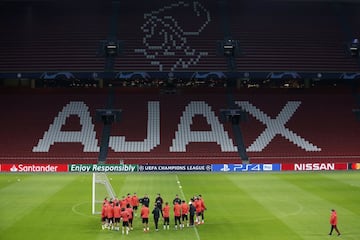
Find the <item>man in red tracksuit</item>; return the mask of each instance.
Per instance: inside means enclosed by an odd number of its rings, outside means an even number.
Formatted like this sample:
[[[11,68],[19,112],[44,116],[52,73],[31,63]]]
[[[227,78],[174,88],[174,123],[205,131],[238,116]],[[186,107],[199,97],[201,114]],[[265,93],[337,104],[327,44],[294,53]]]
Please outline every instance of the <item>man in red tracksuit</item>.
[[[144,232],[148,232],[149,230],[148,220],[150,211],[147,205],[143,204],[141,209],[141,213],[139,214],[141,214],[142,222],[144,226]]]
[[[107,204],[109,204],[108,202],[104,202],[102,208],[101,217],[102,227],[103,231],[106,227],[107,216],[106,213]]]
[[[181,221],[181,205],[177,202],[176,201],[173,209],[174,211],[174,212],[175,229],[179,228],[178,227],[178,223],[179,225],[180,230],[182,228]]]
[[[204,224],[204,212],[206,209],[206,207],[204,201],[202,197],[202,195],[198,195],[200,196],[198,198],[201,204],[201,216],[202,220],[201,223]],[[199,220],[200,222],[200,219]]]
[[[122,208],[121,211],[121,218],[123,222],[122,229],[122,233],[123,235],[126,231],[126,235],[130,234],[129,233],[129,220],[130,216],[129,211],[128,211],[124,208]]]
[[[114,226],[113,224],[114,222],[113,216],[114,212],[113,209],[112,202],[108,202],[110,203],[106,205],[106,211],[105,209],[106,214],[105,212],[107,219],[106,217],[107,228],[112,230]]]
[[[113,214],[114,218],[114,229],[117,231],[119,231],[120,227],[121,210],[119,203],[117,202],[113,208],[114,216]]]
[[[164,208],[163,206],[162,212],[164,220],[164,226],[163,224],[164,230],[167,229],[169,230],[170,212],[170,207],[168,202],[166,202]]]
[[[333,209],[332,208],[331,213],[330,219],[331,229],[329,235],[332,235],[333,230],[335,229],[338,234],[339,237],[341,235],[340,232],[337,227],[337,214],[335,210]]]
[[[181,217],[182,223],[182,228],[186,227],[185,226],[186,223],[187,227],[189,227],[188,219],[189,209],[189,205],[184,201],[186,200],[182,200],[181,209],[182,219]]]

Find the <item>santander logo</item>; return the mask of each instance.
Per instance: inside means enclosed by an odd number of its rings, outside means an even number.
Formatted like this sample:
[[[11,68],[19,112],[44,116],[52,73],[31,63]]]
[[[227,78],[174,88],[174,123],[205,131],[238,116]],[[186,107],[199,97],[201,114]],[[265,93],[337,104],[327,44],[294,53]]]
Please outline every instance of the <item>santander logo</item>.
[[[11,172],[17,172],[18,170],[18,169],[14,164],[10,169]]]

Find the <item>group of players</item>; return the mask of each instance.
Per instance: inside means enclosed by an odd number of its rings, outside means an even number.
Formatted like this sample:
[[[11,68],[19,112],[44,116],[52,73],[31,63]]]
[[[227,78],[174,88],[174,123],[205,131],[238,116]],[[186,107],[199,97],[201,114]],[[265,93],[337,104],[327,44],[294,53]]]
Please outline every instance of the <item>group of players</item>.
[[[130,230],[133,230],[133,219],[137,216],[137,212],[140,211],[140,216],[142,221],[144,233],[150,231],[149,222],[150,214],[153,216],[155,231],[159,231],[159,219],[163,218],[163,230],[170,230],[170,216],[171,208],[169,202],[165,202],[159,193],[155,200],[154,207],[150,213],[150,199],[146,193],[143,198],[139,198],[135,192],[132,196],[129,192],[127,195],[119,199],[117,197],[109,199],[106,196],[103,202],[101,215],[102,225],[102,230],[106,229],[120,231],[120,224],[121,228],[122,234],[129,234]],[[204,223],[204,212],[206,208],[204,201],[201,195],[195,196],[191,198],[189,204],[185,200],[181,200],[177,194],[172,203],[173,204],[172,208],[174,219],[175,230],[184,228],[185,226],[190,227],[194,227],[195,225]]]

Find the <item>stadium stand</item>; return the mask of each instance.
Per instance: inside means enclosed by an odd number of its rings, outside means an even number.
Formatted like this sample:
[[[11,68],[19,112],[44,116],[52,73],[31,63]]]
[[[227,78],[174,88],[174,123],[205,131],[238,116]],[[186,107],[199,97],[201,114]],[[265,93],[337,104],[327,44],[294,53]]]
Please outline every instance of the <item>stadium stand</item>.
[[[230,8],[231,26],[234,38],[240,40],[243,55],[237,59],[237,64],[238,70],[255,71],[271,70],[314,71],[359,71],[358,62],[348,57],[344,51],[344,44],[347,40],[342,28],[340,18],[331,3],[323,2],[311,2],[291,1],[287,2],[261,1],[231,1],[231,6],[237,6]]]
[[[339,10],[334,4],[320,1],[315,3],[296,1],[239,1],[227,0],[226,12],[219,11],[219,2],[182,1],[153,1],[140,7],[136,1],[119,1],[119,12],[113,13],[114,7],[111,2],[93,1],[89,3],[85,1],[55,1],[32,4],[2,5],[0,20],[1,31],[0,48],[0,72],[89,71],[103,71],[106,59],[97,55],[101,41],[106,40],[113,29],[116,38],[124,43],[121,55],[115,60],[114,71],[228,71],[226,58],[218,53],[216,47],[217,42],[224,39],[229,34],[240,43],[241,55],[236,58],[237,71],[359,71],[359,63],[345,54],[344,43],[350,40],[348,35],[358,35],[358,17],[356,4],[346,4]],[[224,14],[229,18],[228,25],[224,24]]]
[[[196,95],[193,89],[189,94],[167,95],[160,95],[151,91],[139,93],[136,89],[123,89],[116,92],[114,106],[123,110],[121,121],[112,126],[108,163],[118,163],[122,161],[129,163],[193,163],[240,162],[235,146],[231,125],[221,121],[219,112],[226,104],[226,95],[221,89],[217,94],[212,91],[208,93],[202,89]],[[235,94],[235,100],[249,112],[249,121],[240,123],[246,145],[251,162],[287,162],[304,161],[319,162],[346,161],[353,158],[359,158],[358,142],[359,130],[359,123],[352,111],[356,104],[350,91],[332,92],[308,92],[286,93],[276,90],[260,94],[247,93],[243,90],[241,94]],[[0,140],[1,152],[1,162],[5,163],[16,162],[72,162],[93,163],[97,161],[98,150],[96,146],[100,146],[102,123],[95,121],[95,110],[104,106],[107,100],[106,92],[75,91],[71,93],[60,90],[39,90],[18,94],[1,94],[1,108],[5,113],[0,121],[2,136]],[[54,143],[45,142],[50,138],[55,138]],[[51,137],[47,137],[46,133],[54,133]],[[253,110],[245,106],[254,106]],[[43,146],[40,141],[45,141]]]
[[[100,41],[106,39],[108,30],[109,18],[109,11],[111,14],[111,5],[102,3],[98,5],[92,1],[74,1],[70,5],[68,1],[58,2],[26,4],[5,4],[1,6],[0,15],[0,72],[25,72],[29,71],[34,72],[73,70],[80,71],[90,71],[103,70],[104,66],[104,58],[97,57],[97,53],[100,46]]]

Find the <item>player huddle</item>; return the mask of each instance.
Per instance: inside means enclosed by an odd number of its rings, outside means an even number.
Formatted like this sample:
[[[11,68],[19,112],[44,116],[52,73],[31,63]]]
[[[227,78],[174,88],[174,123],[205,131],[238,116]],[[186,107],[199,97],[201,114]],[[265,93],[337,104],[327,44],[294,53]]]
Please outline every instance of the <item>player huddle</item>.
[[[155,231],[159,231],[159,219],[163,218],[163,230],[170,230],[170,218],[171,212],[173,213],[175,230],[184,228],[185,226],[192,227],[198,224],[204,224],[204,212],[206,208],[204,201],[201,195],[195,196],[191,198],[189,204],[185,200],[181,200],[177,194],[172,203],[172,208],[169,203],[164,201],[159,193],[157,196],[153,207],[150,211],[150,199],[146,193],[143,198],[138,198],[135,192],[132,196],[129,192],[126,197],[124,196],[120,199],[115,198],[110,200],[106,197],[103,202],[101,217],[102,219],[102,229],[106,229],[119,231],[121,226],[122,234],[129,234],[129,230],[133,230],[133,220],[136,216],[140,205],[141,205],[140,214],[144,232],[148,232],[150,230],[149,223],[149,218],[151,214],[153,217],[155,227]]]

